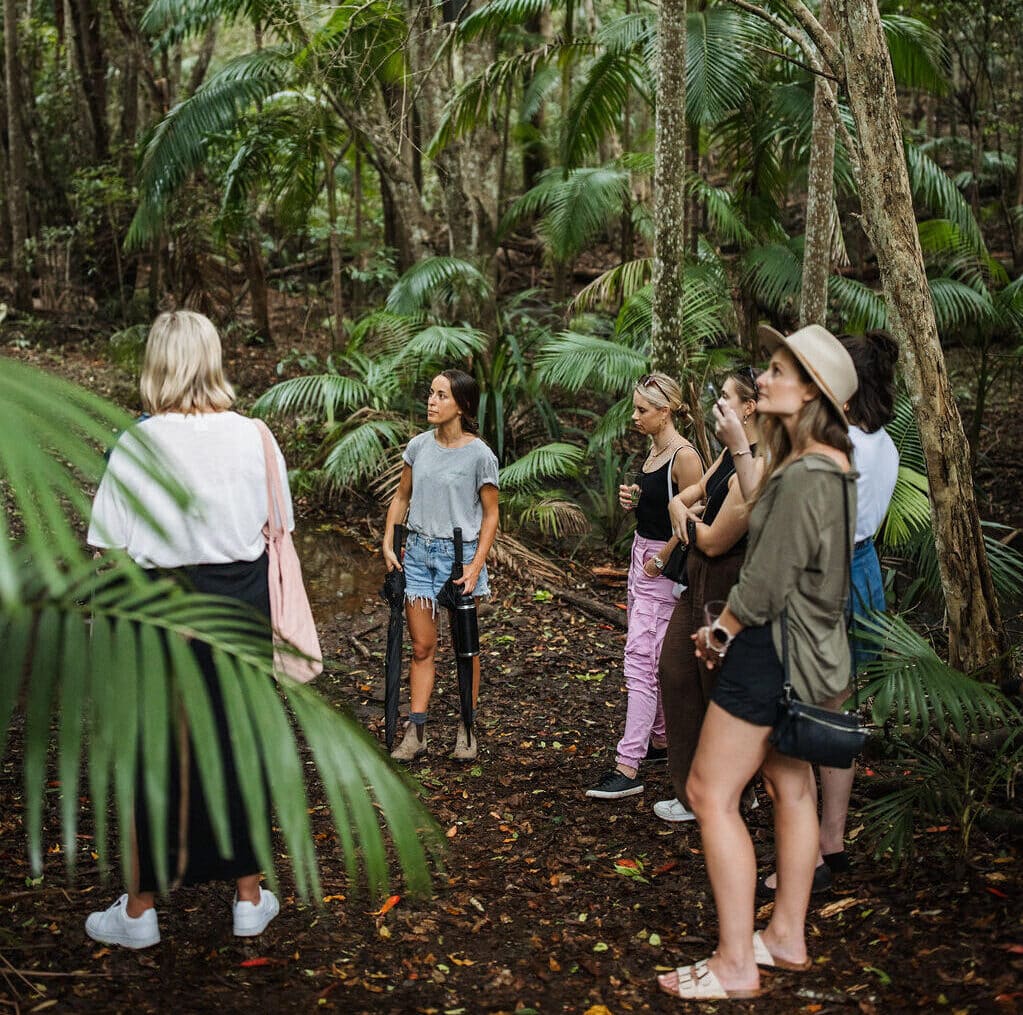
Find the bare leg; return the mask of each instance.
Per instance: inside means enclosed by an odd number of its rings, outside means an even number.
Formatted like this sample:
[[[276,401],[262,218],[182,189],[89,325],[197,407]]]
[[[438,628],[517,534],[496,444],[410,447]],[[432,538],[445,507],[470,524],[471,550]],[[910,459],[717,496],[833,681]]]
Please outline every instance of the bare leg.
[[[844,838],[851,792],[855,774],[855,764],[848,769],[820,767],[821,796],[821,814],[820,849],[822,854],[838,853],[844,851]]]
[[[133,814],[131,833],[131,874],[126,907],[126,914],[133,919],[140,916],[146,911],[155,907],[155,894],[151,892],[141,892],[137,890],[140,883],[140,870],[137,832],[135,827]]]
[[[246,901],[258,905],[261,897],[261,891],[260,886],[261,876],[258,874],[252,874],[237,879],[236,886],[237,896],[239,901]]]
[[[718,948],[708,963],[726,990],[756,989],[759,985],[759,974],[753,954],[754,898],[756,874],[756,862],[751,838],[739,812],[739,801],[747,783],[760,767],[767,753],[769,728],[755,726],[731,715],[712,701],[707,711],[686,789],[687,800],[698,820],[719,922]],[[664,988],[671,990],[677,987],[677,976],[673,973],[661,978]]]
[[[427,711],[435,680],[435,655],[437,640],[437,631],[436,620],[429,605],[408,602],[406,606],[406,617],[412,643],[412,660],[410,668],[410,707],[413,712],[423,712]]]
[[[773,802],[774,814],[778,887],[771,920],[763,935],[764,941],[773,956],[797,963],[806,961],[805,920],[818,853],[819,830],[817,820],[815,783],[810,765],[771,750],[763,768],[764,781]]]

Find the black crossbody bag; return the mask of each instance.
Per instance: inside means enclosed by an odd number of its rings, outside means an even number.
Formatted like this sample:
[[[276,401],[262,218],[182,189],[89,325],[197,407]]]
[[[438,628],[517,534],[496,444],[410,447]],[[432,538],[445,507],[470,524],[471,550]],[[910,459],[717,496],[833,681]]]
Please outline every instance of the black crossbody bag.
[[[787,607],[781,614],[782,634],[782,659],[785,681],[778,703],[777,719],[769,738],[770,742],[779,753],[826,767],[848,769],[862,750],[870,731],[862,725],[858,711],[858,686],[854,661],[850,667],[854,693],[854,712],[837,711],[799,701],[794,695],[789,675]],[[853,546],[847,554],[850,592],[846,605],[847,637],[850,629],[852,588],[851,566]],[[849,511],[847,487],[843,478],[842,483],[846,532],[849,532]]]

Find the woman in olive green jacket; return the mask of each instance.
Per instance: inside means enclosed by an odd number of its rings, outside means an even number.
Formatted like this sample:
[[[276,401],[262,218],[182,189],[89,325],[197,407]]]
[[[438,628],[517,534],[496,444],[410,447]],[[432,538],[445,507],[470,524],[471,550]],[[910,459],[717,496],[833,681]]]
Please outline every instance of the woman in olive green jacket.
[[[697,653],[720,672],[685,791],[699,824],[719,921],[719,946],[712,957],[658,978],[662,990],[682,999],[707,1000],[756,996],[759,992],[759,965],[797,970],[810,968],[803,931],[819,841],[815,789],[809,764],[778,753],[768,744],[785,678],[782,662],[782,614],[787,615],[789,675],[794,691],[802,700],[820,704],[846,688],[850,671],[844,616],[855,505],[855,474],[850,470],[850,446],[843,406],[857,389],[854,363],[835,336],[813,324],[785,338],[772,329],[761,329],[762,346],[774,352],[768,369],[758,378],[761,437],[757,447],[766,464],[750,515],[748,554],[721,617],[693,635]],[[754,933],[755,858],[752,842],[738,809],[743,787],[760,769],[774,806],[778,886],[772,919],[763,933]]]

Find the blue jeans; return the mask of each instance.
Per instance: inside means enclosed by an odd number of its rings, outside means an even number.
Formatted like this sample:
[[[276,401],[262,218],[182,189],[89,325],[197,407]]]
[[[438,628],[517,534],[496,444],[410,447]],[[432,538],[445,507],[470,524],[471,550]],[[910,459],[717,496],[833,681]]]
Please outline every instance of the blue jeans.
[[[886,606],[882,575],[878,557],[872,537],[859,544],[854,551],[851,566],[851,611],[854,616],[866,616],[870,611],[885,612]],[[850,642],[854,665],[856,670],[877,657],[878,653],[877,643],[856,635],[857,626],[854,620]]]
[[[428,602],[435,608],[438,593],[451,574],[454,563],[454,540],[449,538],[429,537],[411,530],[408,534],[402,566],[405,574],[406,587],[405,594],[407,602]],[[485,565],[481,571],[472,595],[477,597],[489,595],[488,573]],[[474,558],[479,540],[463,542],[463,559],[466,564]]]

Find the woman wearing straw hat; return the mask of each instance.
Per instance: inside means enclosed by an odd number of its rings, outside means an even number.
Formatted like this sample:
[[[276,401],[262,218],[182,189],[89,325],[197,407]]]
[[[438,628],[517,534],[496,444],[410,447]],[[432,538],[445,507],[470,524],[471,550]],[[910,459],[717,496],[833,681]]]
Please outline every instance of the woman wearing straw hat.
[[[857,389],[856,373],[849,354],[828,330],[812,324],[785,338],[773,329],[761,329],[761,343],[772,355],[768,369],[758,377],[761,436],[757,452],[766,462],[749,519],[749,546],[743,569],[720,617],[694,634],[697,654],[721,672],[707,712],[686,790],[689,803],[697,817],[719,920],[718,946],[712,957],[658,978],[662,990],[681,999],[708,1000],[758,996],[761,965],[791,970],[809,969],[804,927],[818,845],[816,798],[810,764],[776,753],[768,742],[786,675],[782,662],[783,614],[787,623],[788,678],[800,699],[819,704],[847,688],[851,663],[844,619],[856,492],[847,422],[842,408]],[[742,790],[759,769],[774,803],[778,888],[772,917],[764,932],[753,933],[756,855],[738,808]]]

